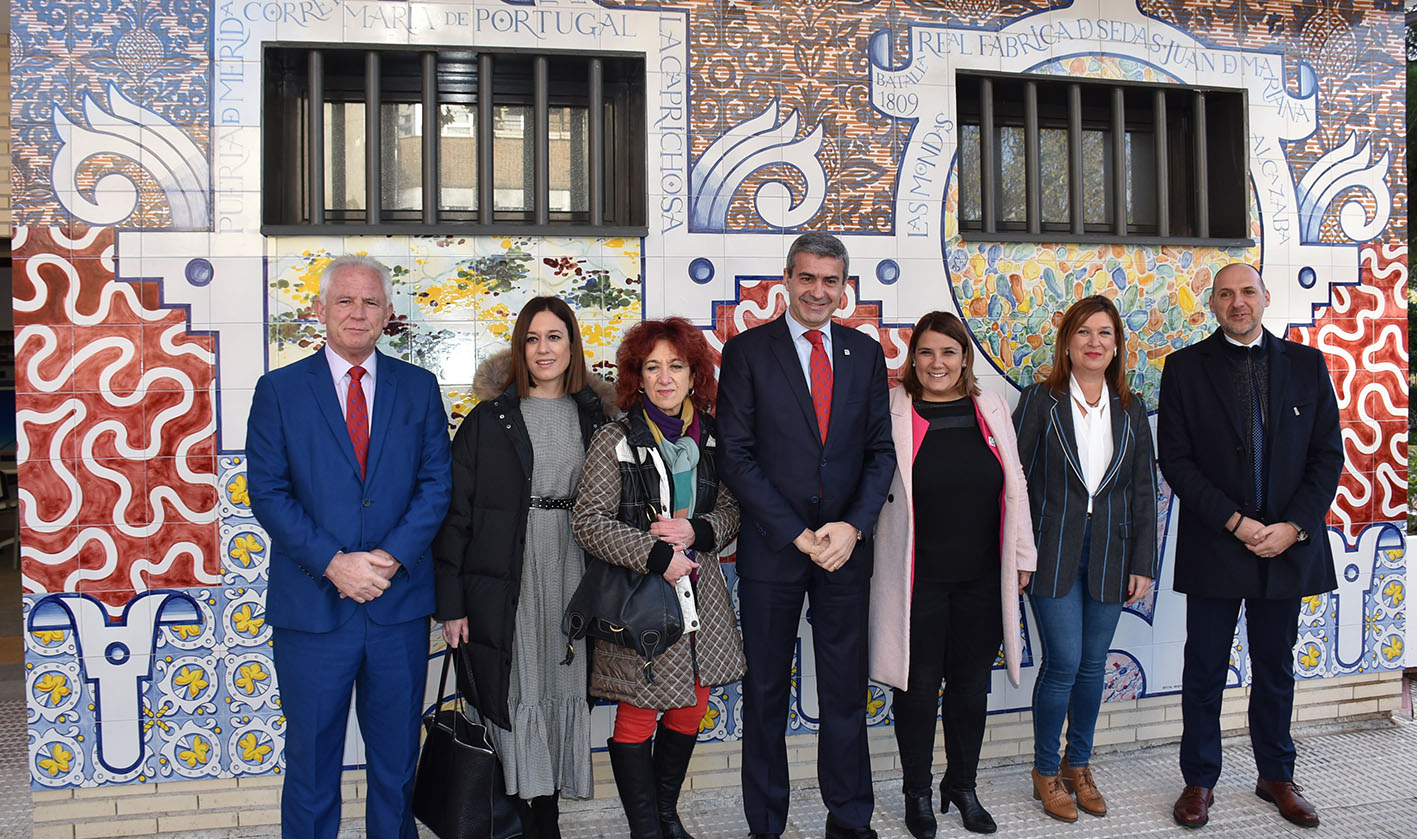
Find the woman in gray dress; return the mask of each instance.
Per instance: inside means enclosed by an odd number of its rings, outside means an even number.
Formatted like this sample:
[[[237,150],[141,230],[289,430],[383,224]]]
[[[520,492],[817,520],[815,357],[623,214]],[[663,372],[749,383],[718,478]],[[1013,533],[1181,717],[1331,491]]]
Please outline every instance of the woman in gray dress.
[[[453,442],[453,501],[434,547],[437,576],[437,613],[446,641],[460,655],[462,692],[488,723],[489,735],[503,762],[507,790],[523,802],[526,837],[559,837],[557,798],[591,796],[590,726],[584,648],[567,665],[560,618],[584,571],[583,555],[571,537],[571,511],[589,440],[614,402],[614,388],[588,372],[576,318],[567,304],[555,297],[536,297],[524,306],[513,329],[513,349],[486,359],[478,368],[473,388],[480,401],[459,427]]]

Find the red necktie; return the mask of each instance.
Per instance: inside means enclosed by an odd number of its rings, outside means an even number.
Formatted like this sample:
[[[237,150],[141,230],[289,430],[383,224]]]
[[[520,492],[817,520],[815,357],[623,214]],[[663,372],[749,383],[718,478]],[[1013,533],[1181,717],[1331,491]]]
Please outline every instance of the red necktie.
[[[350,380],[347,394],[346,409],[346,425],[356,458],[361,468],[361,478],[365,475],[369,442],[369,422],[367,405],[361,381],[366,372],[361,366],[354,366],[349,370]]]
[[[823,345],[823,337],[820,330],[809,330],[804,334],[812,344],[809,366],[811,383],[811,392],[822,442],[826,441],[831,410],[833,380],[831,365]]]

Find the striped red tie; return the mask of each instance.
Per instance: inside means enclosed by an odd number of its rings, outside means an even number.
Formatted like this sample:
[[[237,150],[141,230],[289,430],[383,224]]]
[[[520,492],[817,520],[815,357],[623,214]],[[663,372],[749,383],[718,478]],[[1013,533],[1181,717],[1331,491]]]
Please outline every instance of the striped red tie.
[[[369,420],[366,400],[361,381],[366,372],[361,366],[354,366],[349,370],[350,379],[346,403],[346,424],[355,455],[361,470],[361,477],[365,476],[369,438]]]
[[[826,442],[831,411],[833,378],[831,365],[823,345],[823,337],[820,330],[809,330],[804,334],[812,344],[809,366],[811,382],[811,392],[817,420],[823,444]]]

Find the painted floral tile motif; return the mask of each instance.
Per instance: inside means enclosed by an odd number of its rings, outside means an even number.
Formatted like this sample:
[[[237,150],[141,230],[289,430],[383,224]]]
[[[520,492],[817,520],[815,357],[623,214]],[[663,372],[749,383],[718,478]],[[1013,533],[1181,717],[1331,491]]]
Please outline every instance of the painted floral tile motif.
[[[285,239],[272,265],[268,288],[268,368],[273,369],[305,356],[323,346],[323,328],[312,312],[322,270],[340,252],[368,253],[386,264],[392,272],[394,317],[386,328],[380,349],[432,370],[443,384],[455,421],[476,401],[470,390],[478,362],[508,344],[519,308],[536,295],[556,295],[567,301],[576,313],[589,363],[596,372],[613,379],[613,357],[623,332],[643,318],[640,241],[620,238],[443,237],[368,239]]]

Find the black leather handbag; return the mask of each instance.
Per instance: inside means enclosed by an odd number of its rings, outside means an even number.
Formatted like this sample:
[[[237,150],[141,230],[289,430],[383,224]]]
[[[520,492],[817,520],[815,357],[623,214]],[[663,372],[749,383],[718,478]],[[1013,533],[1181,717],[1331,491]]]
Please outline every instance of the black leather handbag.
[[[418,762],[413,793],[413,815],[441,839],[516,839],[524,834],[518,805],[506,792],[502,764],[486,736],[485,726],[466,718],[460,693],[453,707],[443,708],[443,701],[450,666],[459,655],[451,647],[445,654],[436,703],[422,718],[427,734]]]
[[[653,660],[681,638],[683,630],[682,613],[673,587],[660,575],[641,573],[591,557],[586,570],[563,615],[562,629],[569,639],[565,664],[574,659],[574,641],[586,637],[632,649],[645,660],[643,672],[648,683],[654,685]]]

